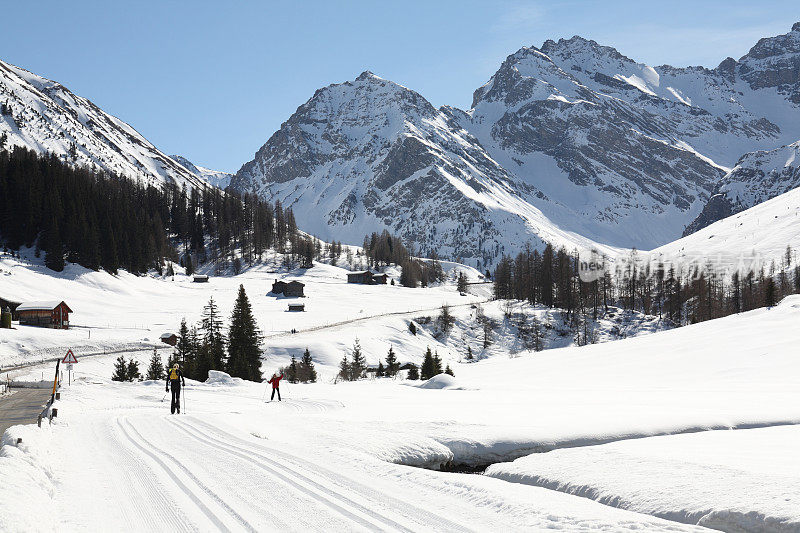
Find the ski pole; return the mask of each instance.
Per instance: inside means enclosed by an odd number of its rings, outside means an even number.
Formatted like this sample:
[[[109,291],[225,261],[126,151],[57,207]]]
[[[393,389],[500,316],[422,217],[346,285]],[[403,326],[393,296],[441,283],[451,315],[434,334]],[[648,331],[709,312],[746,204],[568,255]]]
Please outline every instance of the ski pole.
[[[168,393],[169,392],[165,392],[164,396],[162,398],[161,402],[163,402],[164,401],[166,396]]]
[[[183,413],[185,416],[186,412],[186,400],[185,402],[186,397],[185,386],[182,388],[184,388],[182,396],[183,396]]]

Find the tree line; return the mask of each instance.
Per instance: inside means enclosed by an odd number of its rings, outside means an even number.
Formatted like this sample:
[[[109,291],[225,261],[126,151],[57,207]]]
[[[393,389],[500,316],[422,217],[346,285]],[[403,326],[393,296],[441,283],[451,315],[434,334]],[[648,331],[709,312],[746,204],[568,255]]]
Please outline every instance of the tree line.
[[[669,319],[677,326],[704,321],[775,304],[787,295],[800,292],[800,266],[794,258],[793,251],[788,246],[780,264],[775,263],[742,273],[736,272],[729,276],[723,276],[710,264],[696,265],[681,272],[673,264],[642,262],[635,250],[615,268],[604,268],[603,275],[594,281],[585,282],[580,279],[578,254],[547,244],[542,252],[528,246],[515,257],[502,256],[494,272],[494,298],[525,300],[531,303],[564,309],[574,324],[578,325],[590,314],[595,319],[612,305]]]
[[[299,231],[291,208],[283,208],[279,200],[272,204],[248,193],[242,196],[230,191],[223,192],[215,188],[191,189],[172,183],[157,187],[111,173],[94,169],[73,167],[52,154],[42,155],[22,147],[16,147],[11,151],[0,151],[0,233],[4,246],[17,250],[22,246],[35,247],[37,256],[44,251],[46,265],[54,271],[62,271],[67,260],[94,270],[103,269],[114,274],[120,269],[139,274],[155,269],[162,271],[164,259],[179,261],[191,275],[198,262],[214,261],[218,269],[230,267],[240,271],[243,261],[251,263],[260,260],[268,249],[273,248],[297,262],[314,255],[314,242]]]

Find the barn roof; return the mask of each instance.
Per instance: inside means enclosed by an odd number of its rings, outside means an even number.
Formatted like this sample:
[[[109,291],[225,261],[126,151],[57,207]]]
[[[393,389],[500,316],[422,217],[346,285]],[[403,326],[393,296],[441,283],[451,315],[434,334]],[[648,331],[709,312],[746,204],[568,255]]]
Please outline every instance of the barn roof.
[[[305,284],[299,281],[294,280],[289,282],[288,281],[287,285],[297,285],[304,286]]]
[[[177,337],[177,336],[175,333],[167,332],[161,334],[160,338],[163,339],[169,338],[173,336]]]
[[[63,303],[66,306],[65,302],[57,300],[53,300],[49,301],[35,301],[23,302],[18,306],[17,311],[36,310],[52,310],[54,309]],[[67,307],[68,312],[72,312],[68,305]]]

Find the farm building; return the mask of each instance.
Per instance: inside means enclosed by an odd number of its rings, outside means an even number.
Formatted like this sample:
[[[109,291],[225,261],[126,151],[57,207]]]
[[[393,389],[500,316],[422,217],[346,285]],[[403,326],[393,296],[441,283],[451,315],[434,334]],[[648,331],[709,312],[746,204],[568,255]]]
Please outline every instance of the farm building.
[[[284,282],[284,281],[275,280],[271,292],[274,294],[281,294],[292,297],[304,297],[304,283],[297,281]]]
[[[386,284],[388,276],[386,274],[378,273],[374,273],[370,271],[363,271],[361,272],[353,272],[347,274],[347,282],[349,283],[373,285],[376,284]]]
[[[17,307],[17,312],[20,324],[58,329],[68,329],[69,325],[69,315],[72,311],[64,301],[46,301],[24,302]]]
[[[160,337],[161,342],[175,347],[178,341],[178,337],[175,333],[165,332]]]
[[[288,307],[288,311],[293,312],[301,312],[305,311],[305,304],[299,303],[295,303],[293,304],[289,304]]]
[[[209,280],[209,276],[207,275],[194,275],[193,280],[194,283],[207,283]]]

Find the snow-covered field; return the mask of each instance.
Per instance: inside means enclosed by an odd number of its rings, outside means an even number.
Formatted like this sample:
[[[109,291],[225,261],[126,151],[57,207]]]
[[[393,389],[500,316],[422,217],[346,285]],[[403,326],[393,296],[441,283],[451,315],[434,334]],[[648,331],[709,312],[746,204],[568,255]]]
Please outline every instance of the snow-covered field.
[[[174,330],[183,315],[192,324],[212,293],[227,318],[239,283],[244,284],[266,336],[263,372],[269,374],[308,346],[317,364],[318,384],[282,384],[283,402],[264,403],[265,385],[216,377],[207,383],[188,383],[184,415],[169,416],[162,383],[111,383],[114,354],[81,358],[71,387],[64,387],[53,426],[15,426],[6,433],[0,457],[0,530],[415,530],[686,530],[697,522],[726,529],[763,530],[780,523],[790,530],[799,522],[791,502],[769,502],[797,485],[800,473],[788,450],[797,437],[794,428],[771,428],[781,424],[800,424],[800,358],[800,297],[788,297],[779,306],[667,331],[644,319],[635,327],[655,333],[600,344],[512,354],[514,332],[500,330],[485,359],[463,363],[464,341],[479,349],[473,319],[479,305],[485,314],[502,322],[503,304],[483,302],[486,287],[476,286],[477,295],[460,296],[451,283],[429,289],[347,286],[343,269],[320,264],[304,273],[306,313],[287,313],[287,300],[266,294],[276,276],[292,280],[298,273],[275,273],[263,265],[235,277],[213,277],[208,284],[193,284],[182,275],[169,280],[89,272],[73,267],[58,277],[6,257],[0,261],[0,293],[9,298],[63,298],[74,308],[73,324],[91,327],[93,344],[153,343],[164,330]],[[392,344],[401,361],[419,361],[426,347],[435,348],[455,372],[455,379],[426,386],[400,378],[333,383],[336,365],[357,337],[370,363],[378,362]],[[21,328],[1,332],[0,355],[7,361],[88,341],[88,328],[61,331]],[[408,320],[436,315],[441,303],[450,303],[457,318],[453,331],[436,339],[430,325],[409,333]],[[537,476],[579,488],[575,492],[625,509],[526,483]],[[52,373],[52,363],[10,373],[23,380]],[[490,476],[438,471],[468,469],[517,460],[489,468]],[[654,437],[691,431],[763,427],[748,430]],[[755,456],[758,437],[763,434],[769,459]],[[673,465],[685,469],[686,476],[657,474]],[[148,351],[130,353],[146,366]],[[515,308],[538,317],[546,310]],[[605,333],[617,323],[599,325]]]

